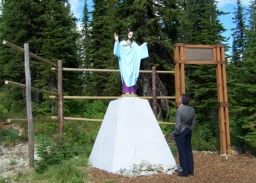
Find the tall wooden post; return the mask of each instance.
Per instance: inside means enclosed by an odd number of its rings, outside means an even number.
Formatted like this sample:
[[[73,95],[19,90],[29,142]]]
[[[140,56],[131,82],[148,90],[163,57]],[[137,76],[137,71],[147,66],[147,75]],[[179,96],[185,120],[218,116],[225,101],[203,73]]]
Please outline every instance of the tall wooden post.
[[[175,66],[175,88],[176,102],[176,106],[179,106],[179,100],[181,92],[181,86],[180,82],[181,84],[180,77],[180,66],[179,68],[180,64],[179,65],[180,57],[180,47],[177,45],[176,44],[174,56]]]
[[[152,101],[153,105],[152,103],[153,107],[153,111],[156,117],[157,117],[157,97],[156,82],[156,66],[153,66],[152,69],[152,88],[153,102]]]
[[[58,60],[57,69],[57,102],[58,118],[59,134],[61,137],[63,134],[64,129],[64,125],[63,108],[63,90],[62,85],[63,79],[62,62],[61,60]]]
[[[28,152],[29,162],[29,166],[31,169],[34,165],[34,143],[33,124],[33,119],[32,110],[31,91],[31,82],[30,65],[29,46],[28,42],[27,44],[26,42],[24,45],[24,58],[25,74],[26,86],[25,90],[26,96],[26,111],[27,115],[28,131]]]
[[[182,63],[180,63],[180,73],[181,87],[181,91],[180,96],[183,94],[185,94],[185,70],[186,56],[186,52],[184,47],[183,45],[180,49],[180,58]]]
[[[231,144],[230,136],[229,121],[229,113],[228,102],[227,85],[227,79],[226,68],[226,64],[224,64],[226,63],[222,64],[222,69],[223,83],[223,87],[224,93],[223,93],[225,104],[226,104],[224,108],[225,117],[226,121],[225,126],[226,133],[227,149],[227,154],[231,153],[230,152]],[[221,58],[224,62],[225,60],[225,51],[223,45],[222,47],[220,47],[221,54]]]
[[[229,121],[228,101],[227,94],[227,87],[226,74],[226,70],[224,52],[224,48],[222,47],[217,47],[217,67],[216,71],[217,83],[218,99],[219,105],[219,118],[220,138],[220,150],[222,154],[227,154],[229,153],[230,145],[230,140]]]
[[[176,106],[179,106],[179,100],[181,92],[180,83],[180,72],[179,65],[181,64],[176,63],[175,66],[175,88],[176,102]]]
[[[176,106],[179,106],[180,104],[180,100],[179,100],[182,94],[185,94],[185,64],[184,66],[185,59],[185,55],[184,51],[183,44],[177,44],[175,49],[175,53],[174,57],[175,61],[175,84],[176,102]]]

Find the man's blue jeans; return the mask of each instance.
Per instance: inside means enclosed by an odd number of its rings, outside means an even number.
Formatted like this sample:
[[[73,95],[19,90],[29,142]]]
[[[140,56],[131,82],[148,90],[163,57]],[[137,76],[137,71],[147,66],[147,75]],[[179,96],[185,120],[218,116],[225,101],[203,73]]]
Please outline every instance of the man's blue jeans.
[[[179,155],[179,159],[181,168],[183,169],[182,173],[185,174],[194,174],[194,163],[193,158],[191,141],[192,133],[191,129],[187,128],[185,128],[181,133],[175,136],[175,139]]]

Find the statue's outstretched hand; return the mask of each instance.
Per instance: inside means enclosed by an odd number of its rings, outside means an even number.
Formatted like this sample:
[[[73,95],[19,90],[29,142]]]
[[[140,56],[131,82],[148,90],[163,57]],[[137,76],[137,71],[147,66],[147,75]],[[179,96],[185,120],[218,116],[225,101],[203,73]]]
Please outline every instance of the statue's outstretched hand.
[[[119,37],[117,33],[114,33],[114,37],[115,41],[118,41]]]

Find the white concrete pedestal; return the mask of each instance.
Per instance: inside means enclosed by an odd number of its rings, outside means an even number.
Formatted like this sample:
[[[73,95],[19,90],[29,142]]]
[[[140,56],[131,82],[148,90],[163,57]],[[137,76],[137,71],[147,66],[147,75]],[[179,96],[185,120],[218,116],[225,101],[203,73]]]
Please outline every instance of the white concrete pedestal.
[[[148,101],[144,99],[140,99],[136,97],[123,97],[110,102],[105,115],[89,158],[89,162],[92,166],[109,172],[116,173],[121,169],[131,169],[134,164],[139,164],[143,161],[146,161],[153,165],[160,164],[172,168],[176,168],[176,163],[167,143],[156,119],[150,106]]]

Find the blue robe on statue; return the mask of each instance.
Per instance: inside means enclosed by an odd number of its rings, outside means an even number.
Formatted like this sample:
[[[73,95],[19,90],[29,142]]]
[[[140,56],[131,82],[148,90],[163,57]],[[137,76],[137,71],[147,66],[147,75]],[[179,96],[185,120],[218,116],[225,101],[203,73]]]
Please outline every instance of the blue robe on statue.
[[[129,87],[135,85],[138,78],[139,74],[141,59],[147,58],[148,56],[148,52],[147,43],[143,43],[140,47],[137,43],[133,42],[129,44],[125,41],[115,41],[114,50],[114,55],[118,57],[120,72],[122,81]]]

